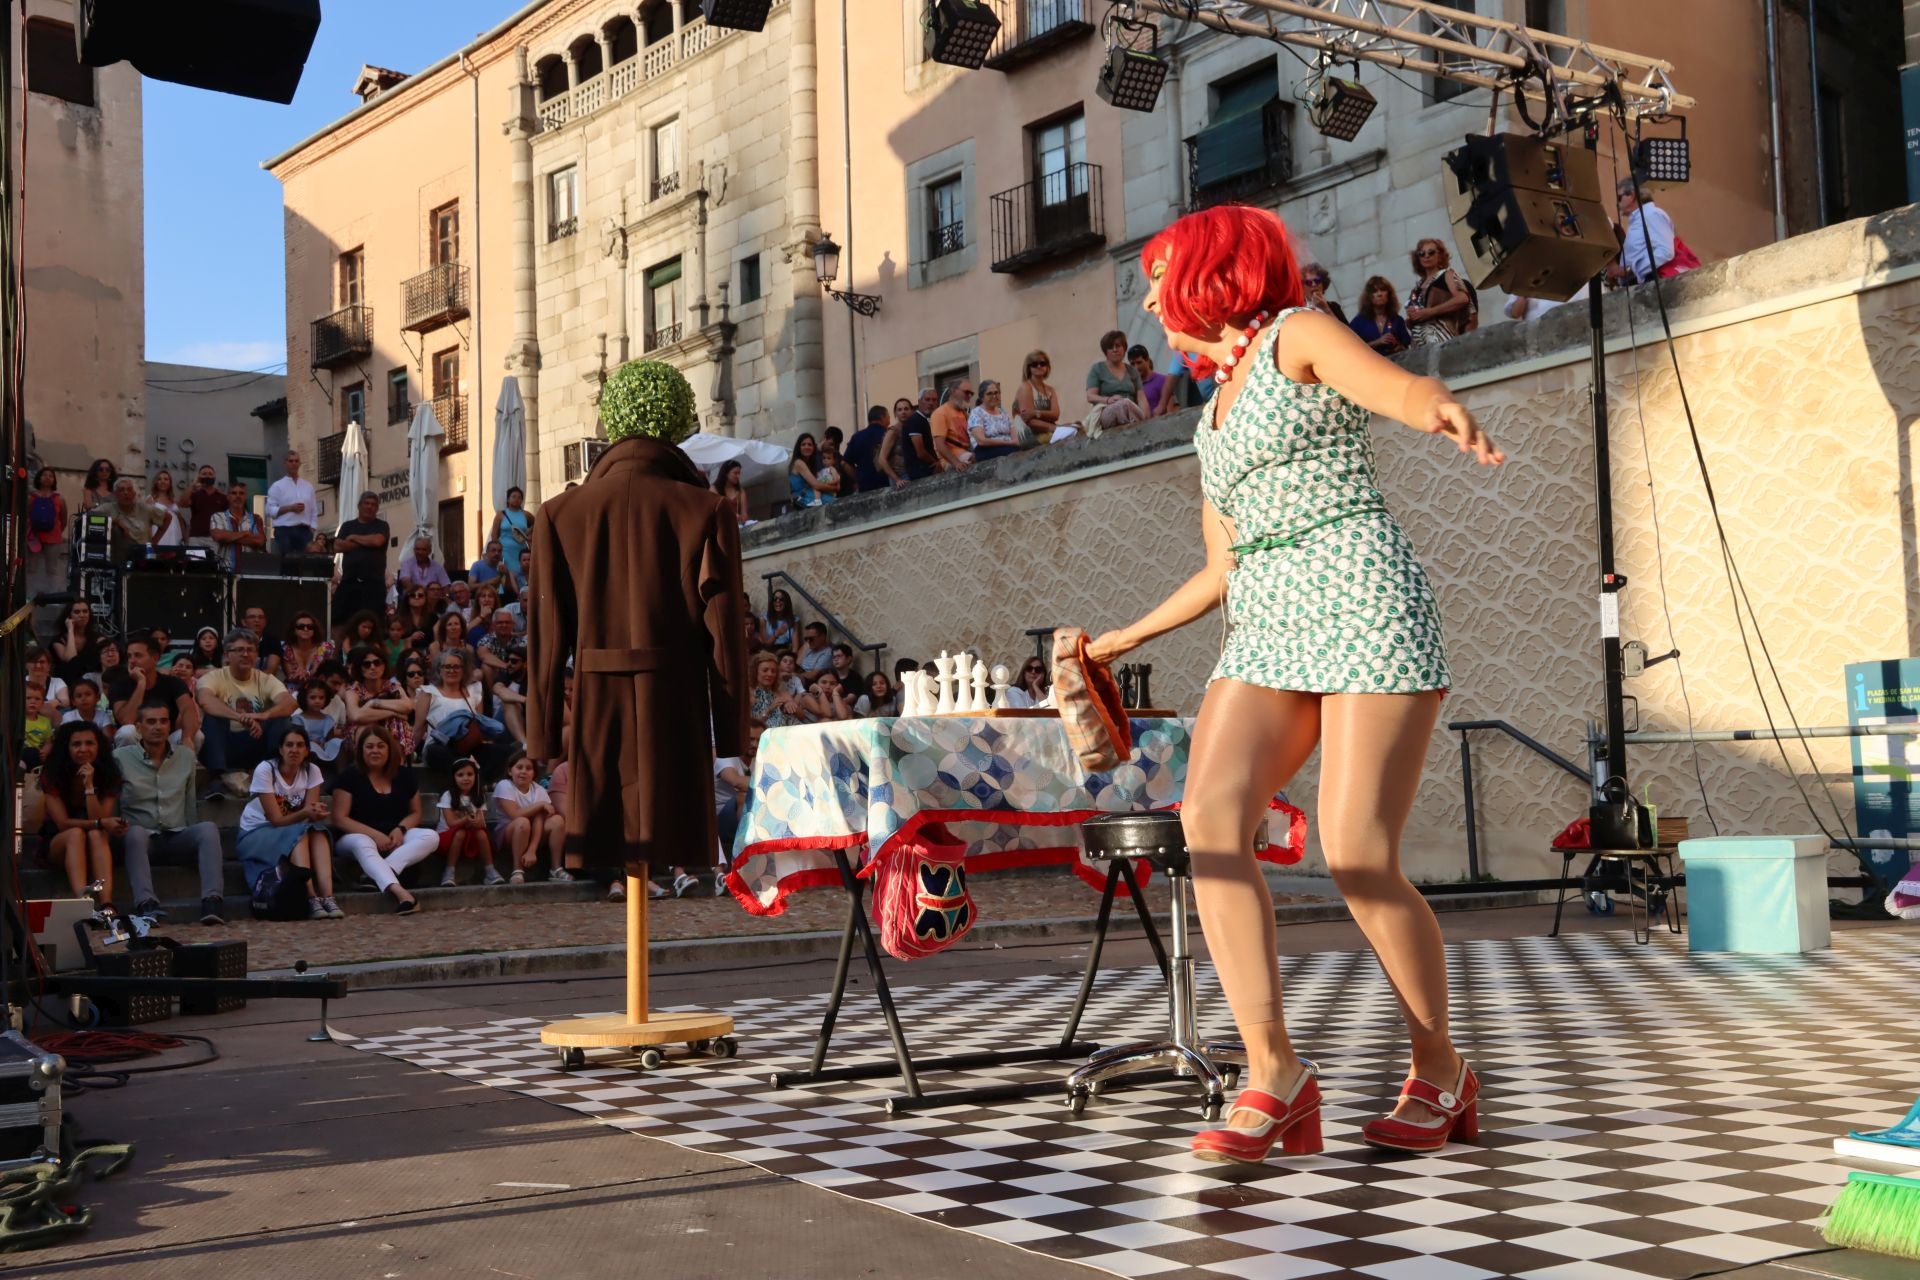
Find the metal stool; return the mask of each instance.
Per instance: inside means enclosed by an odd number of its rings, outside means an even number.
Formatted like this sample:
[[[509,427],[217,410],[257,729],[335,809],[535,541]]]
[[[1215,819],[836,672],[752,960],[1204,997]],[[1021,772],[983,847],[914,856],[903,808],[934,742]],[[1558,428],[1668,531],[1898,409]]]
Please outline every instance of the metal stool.
[[[1144,858],[1167,877],[1171,888],[1171,946],[1167,975],[1171,1039],[1118,1045],[1097,1051],[1067,1079],[1071,1115],[1082,1116],[1088,1098],[1100,1092],[1103,1082],[1151,1070],[1170,1071],[1175,1077],[1199,1081],[1203,1091],[1203,1117],[1217,1122],[1223,1110],[1226,1090],[1234,1084],[1248,1056],[1238,1041],[1198,1041],[1195,1004],[1195,961],[1190,948],[1188,922],[1190,866],[1179,815],[1170,811],[1097,815],[1081,825],[1087,856],[1097,860]],[[1266,846],[1265,823],[1254,841],[1256,849]]]

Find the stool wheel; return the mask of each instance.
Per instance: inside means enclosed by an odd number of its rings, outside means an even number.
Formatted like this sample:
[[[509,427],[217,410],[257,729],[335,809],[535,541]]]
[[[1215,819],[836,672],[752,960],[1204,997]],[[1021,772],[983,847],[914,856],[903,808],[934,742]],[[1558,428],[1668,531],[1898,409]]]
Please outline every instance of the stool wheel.
[[[1209,1123],[1220,1123],[1224,1112],[1225,1099],[1223,1094],[1209,1093],[1204,1099],[1202,1107],[1202,1114],[1203,1120]]]
[[[639,1063],[642,1068],[648,1070],[653,1070],[662,1066],[665,1060],[663,1053],[657,1048],[648,1047],[640,1050],[638,1057]]]
[[[1083,1087],[1076,1087],[1069,1091],[1068,1107],[1071,1118],[1078,1119],[1083,1117],[1086,1107],[1090,1091]]]
[[[586,1057],[583,1049],[575,1047],[561,1047],[558,1051],[558,1069],[564,1073],[583,1067],[586,1062]]]

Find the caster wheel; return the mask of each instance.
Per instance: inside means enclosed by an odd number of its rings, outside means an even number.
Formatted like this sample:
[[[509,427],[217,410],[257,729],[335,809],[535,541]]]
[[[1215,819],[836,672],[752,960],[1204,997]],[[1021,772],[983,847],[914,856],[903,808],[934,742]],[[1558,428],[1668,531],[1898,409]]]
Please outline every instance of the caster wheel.
[[[1602,916],[1612,916],[1615,906],[1614,900],[1609,894],[1597,891],[1586,894],[1587,906],[1591,914]]]
[[[1220,1095],[1209,1095],[1203,1102],[1202,1115],[1204,1122],[1217,1124],[1222,1118],[1224,1107],[1224,1097]]]
[[[884,1113],[890,1117],[899,1114],[897,1107],[897,1098],[888,1098],[884,1104]]]
[[[639,1052],[639,1064],[643,1069],[652,1070],[659,1068],[665,1061],[664,1055],[658,1048],[645,1048]]]
[[[559,1070],[566,1072],[583,1067],[586,1061],[584,1049],[563,1047],[558,1050]]]
[[[729,1036],[717,1038],[711,1041],[709,1051],[716,1057],[723,1059],[732,1059],[738,1056],[739,1047],[736,1038]]]
[[[1228,1066],[1223,1073],[1223,1084],[1226,1089],[1231,1090],[1236,1089],[1240,1076],[1240,1070],[1234,1066]]]
[[[1089,1091],[1082,1089],[1077,1089],[1070,1092],[1068,1105],[1070,1116],[1075,1119],[1083,1118],[1089,1095]]]

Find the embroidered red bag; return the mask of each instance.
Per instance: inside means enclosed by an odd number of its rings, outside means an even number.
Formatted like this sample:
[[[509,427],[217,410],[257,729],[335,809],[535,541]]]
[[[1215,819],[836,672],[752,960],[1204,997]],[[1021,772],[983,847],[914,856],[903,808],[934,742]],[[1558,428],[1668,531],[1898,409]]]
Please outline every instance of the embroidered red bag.
[[[1087,773],[1109,772],[1131,756],[1131,724],[1118,685],[1107,664],[1093,660],[1087,654],[1089,638],[1083,630],[1063,627],[1054,634],[1053,694],[1069,741]]]
[[[899,841],[883,855],[875,872],[874,900],[882,948],[898,959],[909,960],[935,954],[955,944],[968,933],[977,919],[963,864],[965,845],[934,842],[923,838]]]

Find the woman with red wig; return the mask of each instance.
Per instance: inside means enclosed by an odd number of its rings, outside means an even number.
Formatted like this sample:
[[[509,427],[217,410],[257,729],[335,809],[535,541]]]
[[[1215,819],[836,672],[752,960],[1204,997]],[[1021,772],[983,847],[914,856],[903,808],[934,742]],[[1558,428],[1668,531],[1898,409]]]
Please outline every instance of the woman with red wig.
[[[1375,413],[1449,439],[1483,465],[1505,460],[1445,385],[1387,362],[1332,316],[1307,308],[1292,245],[1277,215],[1227,205],[1185,216],[1150,241],[1141,258],[1150,286],[1144,303],[1194,372],[1218,384],[1194,437],[1201,468],[1206,566],[1144,618],[1094,641],[1091,656],[1109,661],[1224,604],[1233,626],[1198,716],[1181,814],[1205,936],[1249,1057],[1246,1084],[1221,1128],[1197,1135],[1193,1149],[1209,1159],[1259,1162],[1278,1140],[1290,1155],[1320,1151],[1319,1089],[1295,1053],[1285,1028],[1271,900],[1251,845],[1271,799],[1320,745],[1319,830],[1330,871],[1398,994],[1413,1040],[1413,1066],[1394,1113],[1366,1124],[1363,1137],[1377,1147],[1425,1152],[1476,1134],[1477,1081],[1448,1038],[1446,961],[1437,920],[1400,869],[1399,847],[1449,674],[1435,597],[1412,547],[1376,487],[1368,419]]]

